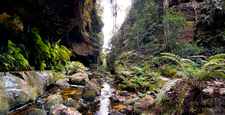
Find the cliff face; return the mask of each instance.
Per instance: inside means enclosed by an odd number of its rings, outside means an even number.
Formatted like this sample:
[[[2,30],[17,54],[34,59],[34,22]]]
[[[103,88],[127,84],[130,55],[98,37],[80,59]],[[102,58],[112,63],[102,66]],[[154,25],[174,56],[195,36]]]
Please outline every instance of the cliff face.
[[[31,28],[35,27],[39,29],[39,33],[43,40],[48,41],[53,44],[59,40],[61,41],[60,44],[64,45],[73,51],[73,55],[71,59],[80,61],[87,66],[91,64],[97,64],[97,59],[99,55],[99,48],[102,46],[99,43],[100,40],[97,35],[101,30],[103,23],[97,13],[97,9],[93,6],[96,4],[96,0],[59,0],[55,1],[49,0],[22,0],[18,1],[12,0],[4,0],[0,2],[0,14],[5,12],[9,15],[14,16],[14,15],[18,16],[23,23],[24,28],[23,30],[23,34],[29,34]],[[2,36],[6,36],[1,45],[7,44],[7,40],[14,38],[13,41],[19,43],[18,39],[14,36],[8,35],[4,32],[1,32],[0,35]],[[27,39],[32,39],[31,37]],[[29,44],[28,42],[24,44]],[[7,34],[10,34],[9,31]]]

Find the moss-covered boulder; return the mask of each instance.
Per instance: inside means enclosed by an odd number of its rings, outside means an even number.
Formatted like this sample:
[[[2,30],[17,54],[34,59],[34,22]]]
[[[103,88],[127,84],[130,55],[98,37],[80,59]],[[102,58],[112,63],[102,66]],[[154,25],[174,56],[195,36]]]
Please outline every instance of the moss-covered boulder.
[[[82,96],[83,99],[90,101],[94,101],[96,96],[94,91],[89,91],[85,92]]]
[[[7,98],[4,92],[5,92],[5,90],[1,85],[0,88],[0,115],[7,115],[10,108],[9,107],[8,103]]]
[[[69,87],[71,85],[65,80],[67,79],[59,78],[56,80],[56,85],[57,85],[63,88]]]
[[[98,97],[100,94],[100,90],[102,89],[95,84],[89,81],[84,87],[84,92],[91,91],[93,91]]]
[[[118,93],[119,95],[124,96],[129,96],[130,94],[130,93],[126,91],[122,91]]]
[[[78,85],[85,85],[89,80],[88,75],[85,73],[75,73],[77,74],[72,74],[74,75],[70,76],[69,81],[70,83]]]
[[[130,105],[134,103],[140,99],[138,96],[136,96],[132,98],[127,100],[122,104],[126,105]]]
[[[50,110],[50,107],[56,104],[63,104],[63,100],[61,96],[62,95],[52,95],[48,96],[44,103],[44,107],[46,110]]]
[[[146,95],[146,96],[142,98],[136,103],[135,104],[133,107],[135,109],[133,109],[135,113],[139,113],[142,111],[140,110],[145,110],[147,106],[149,108],[153,106],[154,106],[155,102],[155,99],[150,95]]]
[[[65,100],[64,105],[68,107],[78,108],[80,106],[71,98],[69,98]]]
[[[28,111],[28,115],[47,115],[46,111],[42,110],[43,109],[30,108]]]

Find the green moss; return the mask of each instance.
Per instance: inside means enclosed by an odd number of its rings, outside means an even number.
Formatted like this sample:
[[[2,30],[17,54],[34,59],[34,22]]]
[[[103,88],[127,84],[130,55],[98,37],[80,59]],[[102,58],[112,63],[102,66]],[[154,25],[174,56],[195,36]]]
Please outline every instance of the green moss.
[[[84,98],[86,100],[90,101],[94,101],[96,96],[94,92],[95,91],[89,91],[85,92],[82,96],[82,98]]]
[[[50,107],[56,104],[63,104],[63,100],[61,96],[62,95],[50,95],[47,99],[44,104],[44,108],[48,110],[50,109]]]
[[[4,92],[5,92],[5,89],[0,88],[0,114],[3,115],[7,115],[9,111],[9,107],[7,99]]]

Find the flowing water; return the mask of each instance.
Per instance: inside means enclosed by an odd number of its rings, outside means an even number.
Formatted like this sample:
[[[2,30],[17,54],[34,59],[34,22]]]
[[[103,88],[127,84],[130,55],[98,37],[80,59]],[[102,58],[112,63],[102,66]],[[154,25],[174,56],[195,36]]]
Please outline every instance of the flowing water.
[[[61,95],[64,101],[68,98],[72,98],[75,102],[80,104],[80,107],[76,109],[83,115],[112,115],[120,113],[120,115],[124,114],[125,115],[132,115],[132,112],[130,108],[123,105],[123,101],[124,101],[130,97],[123,96],[119,96],[118,93],[118,92],[122,90],[120,89],[115,85],[108,81],[108,84],[107,82],[103,82],[102,84],[101,95],[96,97],[96,98],[93,102],[89,102],[84,100],[81,98],[82,94],[82,86],[72,85],[68,88],[56,89],[51,90],[46,93],[46,96],[43,96],[34,102],[33,103],[29,103],[19,108],[13,110],[8,114],[11,115],[27,115],[27,110],[28,112],[29,108],[36,108],[43,109],[43,103],[42,98],[46,98],[48,95],[57,93]],[[112,102],[109,98],[113,96],[119,99],[119,102]]]

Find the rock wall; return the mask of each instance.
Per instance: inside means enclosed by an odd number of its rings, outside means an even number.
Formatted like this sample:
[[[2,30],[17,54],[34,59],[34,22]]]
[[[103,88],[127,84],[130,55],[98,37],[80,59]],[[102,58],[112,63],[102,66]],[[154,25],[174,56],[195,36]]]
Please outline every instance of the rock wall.
[[[52,72],[50,71],[41,71],[37,72],[31,71],[28,72],[21,72],[5,73],[1,73],[0,76],[0,113],[1,115],[5,115],[9,113],[9,110],[15,107],[26,103],[30,101],[35,101],[36,98],[44,93],[47,87],[48,86],[56,83]]]
[[[93,6],[96,4],[96,0],[66,0],[59,0],[55,1],[49,0],[22,0],[18,1],[12,0],[5,0],[0,2],[0,14],[5,12],[9,15],[13,16],[15,15],[19,17],[23,23],[24,28],[22,33],[29,34],[30,29],[34,27],[39,29],[41,38],[48,41],[53,44],[59,40],[61,40],[60,44],[64,45],[70,49],[74,50],[72,60],[77,60],[83,62],[87,66],[91,64],[97,64],[97,59],[99,55],[99,48],[101,47],[100,41],[97,35],[101,30],[103,23],[99,17],[96,10]],[[0,46],[7,44],[7,39],[13,39],[13,42],[20,42],[17,37],[10,35],[11,33],[7,31],[2,31],[0,34],[2,36],[6,36],[4,40],[0,44]],[[86,17],[84,13],[85,7],[89,7],[90,11],[88,11],[88,16],[90,16],[91,23],[85,26],[84,23]],[[28,34],[28,37],[23,39],[33,39],[34,38],[29,38]],[[88,3],[86,2],[89,1],[88,5],[84,5]],[[27,42],[22,44],[28,44]],[[86,29],[82,28],[86,27]],[[28,41],[30,40],[23,40]]]

